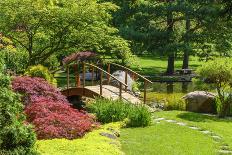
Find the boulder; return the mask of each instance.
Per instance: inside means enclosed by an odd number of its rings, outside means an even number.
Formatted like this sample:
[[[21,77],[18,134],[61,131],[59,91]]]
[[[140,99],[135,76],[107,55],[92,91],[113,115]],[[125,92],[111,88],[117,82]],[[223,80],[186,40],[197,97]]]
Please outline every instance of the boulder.
[[[186,105],[186,110],[189,111],[193,112],[208,113],[216,113],[216,109],[215,100],[216,95],[212,93],[204,91],[195,91],[193,92],[186,94],[188,95],[183,96],[183,99],[185,99]]]
[[[120,70],[116,71],[112,74],[112,75],[116,77],[116,78],[125,83],[125,75],[126,73],[124,71]],[[134,82],[134,81],[128,73],[127,78],[127,86],[128,84],[127,90],[132,91],[132,86]],[[111,84],[115,86],[119,87],[119,82],[113,79],[111,79]],[[122,88],[125,89],[125,87]]]

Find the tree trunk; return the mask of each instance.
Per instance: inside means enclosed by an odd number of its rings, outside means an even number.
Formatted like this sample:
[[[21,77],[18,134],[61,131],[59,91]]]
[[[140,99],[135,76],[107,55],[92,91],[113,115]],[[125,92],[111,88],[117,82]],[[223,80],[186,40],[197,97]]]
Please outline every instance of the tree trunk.
[[[173,53],[169,55],[168,58],[168,65],[166,73],[168,75],[173,75],[174,73],[175,66],[174,68],[175,64],[175,54]]]
[[[173,34],[173,29],[174,23],[173,18],[173,14],[171,10],[168,10],[167,15],[167,29],[168,35],[167,42],[168,44],[172,42],[172,39],[171,38]],[[175,60],[175,54],[174,52],[176,51],[171,51],[173,49],[169,49],[170,51],[167,51],[171,53],[168,56],[168,64],[166,74],[169,75],[173,75],[174,73],[174,68],[175,64],[174,66]],[[171,3],[175,0],[167,0],[168,3]]]
[[[188,15],[187,14],[186,12],[186,35],[184,40],[185,44],[184,55],[182,69],[188,69],[189,65],[189,37],[190,25],[191,27],[190,23],[190,20]]]

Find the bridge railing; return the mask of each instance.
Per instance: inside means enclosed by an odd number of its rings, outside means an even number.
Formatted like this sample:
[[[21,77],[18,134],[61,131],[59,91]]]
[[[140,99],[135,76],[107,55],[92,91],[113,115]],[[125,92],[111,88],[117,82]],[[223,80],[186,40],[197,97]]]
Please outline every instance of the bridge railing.
[[[93,86],[94,84],[95,69],[96,70],[98,70],[100,74],[100,93],[101,97],[103,93],[103,74],[106,74],[108,80],[108,77],[113,79],[117,81],[119,84],[119,98],[122,99],[122,93],[123,87],[127,88],[128,86],[128,85],[118,79],[114,76],[112,75],[108,72],[97,66],[90,63],[87,63],[83,62],[82,65],[82,87],[84,88],[86,86],[85,83],[86,77],[85,79],[86,67],[87,66],[91,67],[91,82]],[[78,65],[81,65],[79,64],[73,64],[72,66],[74,67],[76,83],[76,87],[81,87],[80,80],[80,76],[78,72]],[[67,89],[71,88],[70,87],[70,65],[67,65]]]
[[[144,82],[144,103],[146,103],[147,99],[147,84],[150,84],[148,83],[152,84],[152,81],[151,81],[143,76],[132,70],[124,66],[114,63],[108,63],[108,70],[107,68],[109,75],[111,72],[111,65],[116,66],[123,70],[125,73],[125,83],[127,86],[128,82],[127,80],[128,78],[128,74],[131,74],[133,79],[138,78],[142,79]],[[110,76],[108,76],[107,78],[108,84],[110,80]],[[127,91],[127,87],[125,89],[125,91]]]

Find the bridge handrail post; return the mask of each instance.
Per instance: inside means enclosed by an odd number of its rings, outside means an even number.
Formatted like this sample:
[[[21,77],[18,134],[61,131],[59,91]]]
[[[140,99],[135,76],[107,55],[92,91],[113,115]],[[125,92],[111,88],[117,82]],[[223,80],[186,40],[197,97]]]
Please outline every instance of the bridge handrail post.
[[[83,89],[85,86],[85,63],[81,64],[83,65],[82,77],[83,79],[82,78],[83,82]]]
[[[107,76],[107,82],[108,86],[110,82],[110,74],[109,76],[111,68],[110,64],[108,64],[107,72],[109,73]]]
[[[119,97],[121,101],[122,99],[122,83],[120,83],[119,93]]]
[[[67,71],[67,91],[69,89],[70,85],[70,80],[69,73],[70,75],[69,71],[69,67],[68,65],[66,69]]]
[[[92,87],[94,84],[94,67],[92,65],[91,69],[92,67],[92,78],[91,76]]]
[[[146,104],[147,96],[147,81],[145,79],[144,84],[144,104]]]
[[[100,94],[102,97],[102,83],[103,73],[100,69]]]
[[[128,83],[128,79],[127,81],[128,77],[128,71],[126,69],[125,74],[125,83],[127,86]],[[125,92],[127,92],[127,88],[129,87],[125,86]]]

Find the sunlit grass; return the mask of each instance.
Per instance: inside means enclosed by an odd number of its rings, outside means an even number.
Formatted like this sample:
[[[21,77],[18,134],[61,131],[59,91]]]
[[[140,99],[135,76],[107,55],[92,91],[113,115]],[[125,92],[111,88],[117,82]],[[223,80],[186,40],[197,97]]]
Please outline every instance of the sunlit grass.
[[[212,155],[216,154],[216,149],[218,148],[217,144],[213,140],[213,139],[197,131],[189,129],[189,128],[168,123],[164,122],[159,123],[161,124],[156,124],[152,126],[144,128],[140,128],[124,129],[121,130],[121,136],[120,140],[122,144],[122,149],[126,155]]]
[[[133,69],[144,75],[155,75],[160,74],[165,72],[167,67],[167,58],[163,58],[152,56],[141,56],[136,58],[136,65],[132,66]],[[190,57],[189,66],[189,68],[194,69],[194,70],[204,62],[200,61],[199,61],[197,57]],[[181,69],[182,67],[182,60],[176,60],[175,63],[175,69]]]

